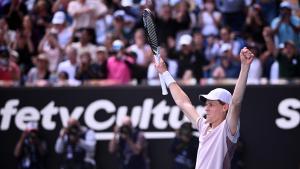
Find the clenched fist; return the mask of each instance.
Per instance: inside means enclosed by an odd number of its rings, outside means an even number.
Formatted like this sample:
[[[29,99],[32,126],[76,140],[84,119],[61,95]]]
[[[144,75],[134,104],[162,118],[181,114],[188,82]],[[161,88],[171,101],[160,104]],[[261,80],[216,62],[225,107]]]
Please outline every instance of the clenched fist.
[[[241,63],[242,64],[250,65],[252,62],[254,58],[254,55],[248,48],[244,47],[241,51],[240,53],[240,57]]]

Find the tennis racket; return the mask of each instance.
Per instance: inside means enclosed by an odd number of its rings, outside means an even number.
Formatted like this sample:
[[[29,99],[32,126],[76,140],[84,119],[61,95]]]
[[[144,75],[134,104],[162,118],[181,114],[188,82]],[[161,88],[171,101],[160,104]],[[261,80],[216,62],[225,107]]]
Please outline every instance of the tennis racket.
[[[154,55],[155,61],[157,63],[159,63],[160,59],[160,55],[158,42],[157,31],[154,21],[154,16],[150,10],[146,8],[143,12],[143,20],[145,32],[148,42]],[[159,77],[162,90],[162,95],[167,95],[168,93],[166,85],[160,74],[159,73]]]

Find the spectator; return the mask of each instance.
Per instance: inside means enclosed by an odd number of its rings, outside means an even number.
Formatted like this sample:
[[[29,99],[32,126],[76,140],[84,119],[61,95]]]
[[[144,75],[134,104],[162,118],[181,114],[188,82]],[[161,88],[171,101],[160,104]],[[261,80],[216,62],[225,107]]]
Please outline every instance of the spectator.
[[[293,41],[286,41],[284,44],[284,48],[283,48],[281,53],[280,51],[276,59],[276,62],[272,63],[274,64],[278,64],[278,69],[273,71],[277,71],[279,76],[279,78],[285,78],[289,79],[294,78],[299,78],[300,76],[300,57],[295,45]]]
[[[103,73],[99,71],[98,67],[94,67],[96,66],[92,64],[91,57],[90,53],[86,52],[80,55],[80,62],[77,67],[76,70],[76,76],[75,76],[77,80],[84,81],[95,79],[99,79],[99,78],[104,75],[101,74]]]
[[[114,54],[108,58],[107,64],[108,74],[108,81],[109,79],[112,83],[113,84],[128,84],[132,79],[132,74],[129,64],[133,64],[134,63],[134,59],[128,56],[127,55],[125,52],[125,48],[124,44],[125,43],[120,40],[115,40],[112,47]]]
[[[107,49],[103,46],[99,46],[97,49],[97,60],[94,64],[94,66],[98,69],[99,79],[106,79],[107,77],[108,72],[107,71],[107,64],[108,54]]]
[[[68,13],[73,19],[73,24],[72,26],[74,30],[75,31],[83,29],[87,29],[90,33],[90,39],[92,43],[96,43],[96,32],[95,34],[96,23],[97,19],[101,18],[105,15],[107,11],[107,7],[101,2],[103,1],[95,0],[74,0],[76,1],[71,1],[68,6]]]
[[[49,85],[50,73],[49,68],[49,64],[48,57],[44,54],[39,54],[37,58],[36,59],[36,66],[30,69],[30,70],[27,76],[26,83],[27,86],[41,86],[41,87]]]
[[[235,39],[235,35],[231,30],[230,28],[225,26],[226,27],[222,27],[220,31],[220,35],[221,39],[219,41],[219,53],[217,54],[222,54],[220,52],[221,47],[223,44],[227,44],[230,45],[231,49],[230,52],[232,53],[232,57],[233,61],[239,61],[239,51],[241,47],[241,44]]]
[[[73,18],[73,27],[75,30],[82,29],[82,28],[94,30],[96,25],[96,20],[102,15],[107,12],[107,8],[101,1],[93,0],[74,0],[69,3],[68,8],[67,10],[69,15]]]
[[[32,16],[33,15],[25,15],[23,18],[22,27],[22,29],[18,30],[26,37],[27,41],[26,41],[27,43],[30,47],[31,53],[35,53],[36,52],[40,41],[44,35],[44,31],[43,29],[39,29],[34,23]]]
[[[37,123],[35,122],[28,122],[25,129],[22,134],[19,140],[18,141],[14,151],[14,155],[17,159],[17,163],[18,169],[45,169],[46,167],[45,160],[46,162],[47,145],[45,141],[41,136],[39,131],[37,127]]]
[[[66,72],[68,75],[69,79],[75,79],[76,69],[77,63],[78,65],[77,58],[77,50],[71,46],[67,46],[65,51],[67,59],[68,60],[63,61],[58,64],[57,73],[64,72]]]
[[[268,25],[270,24],[272,20],[276,17],[277,13],[277,5],[278,1],[268,0],[256,0],[257,3],[261,6],[261,10],[264,18]]]
[[[13,85],[14,83],[15,82],[20,80],[20,70],[18,65],[11,59],[10,60],[11,51],[10,53],[6,46],[0,46],[0,80],[6,81],[7,85]]]
[[[200,31],[197,29],[195,29],[192,35],[193,35],[193,51],[195,58],[195,62],[193,66],[193,69],[194,75],[197,81],[204,76],[203,73],[203,71],[205,68],[209,63],[210,62],[206,59],[204,51],[205,51],[204,42],[204,38]]]
[[[60,11],[59,11],[55,13],[52,20],[53,28],[57,33],[58,45],[59,43],[60,48],[64,49],[70,42],[71,44],[71,38],[73,34],[73,28],[68,26],[66,20],[66,16],[64,12]]]
[[[103,86],[110,85],[110,83],[107,79],[108,74],[107,67],[107,62],[108,56],[107,49],[103,46],[99,46],[97,49],[97,60],[95,63],[91,64],[91,66],[96,74],[97,74],[97,79],[91,80],[84,84],[87,84],[93,86]]]
[[[218,42],[218,40],[215,36],[211,35],[209,35],[206,39],[207,42],[204,53],[205,55],[206,61],[207,59],[208,63],[207,65],[203,67],[203,75],[206,79],[207,78],[211,77],[213,67],[214,67],[216,60],[216,59],[218,55],[219,46],[217,42]]]
[[[136,53],[137,56],[136,61],[137,65],[139,65],[146,68],[151,62],[153,58],[152,57],[152,52],[150,46],[147,44],[145,44],[145,34],[143,30],[144,29],[138,29],[135,31],[134,38],[134,44],[127,48],[128,51]]]
[[[188,1],[182,0],[184,1],[180,1],[176,4],[174,9],[175,13],[175,20],[176,22],[175,27],[176,33],[178,33],[186,31],[192,27],[191,22],[192,24],[192,19],[190,14],[189,11],[189,5]]]
[[[45,35],[41,41],[38,48],[39,53],[43,53],[48,57],[49,65],[49,69],[51,73],[56,72],[58,64],[61,60],[61,57],[62,49],[59,44],[58,41],[57,36],[57,32],[53,29],[48,29]]]
[[[27,12],[28,12],[24,1],[20,0],[11,0],[6,5],[5,4],[1,10],[3,10],[3,13],[6,17],[8,22],[9,28],[9,29],[13,30],[17,30],[21,28],[21,25],[18,23],[22,23],[23,16],[27,14]]]
[[[131,33],[130,29],[127,28],[128,23],[126,23],[125,16],[126,18],[126,14],[124,10],[118,10],[113,13],[113,24],[111,28],[109,29],[109,33],[111,33],[112,34],[114,39],[119,39],[126,43],[127,44],[129,39],[131,39]]]
[[[90,53],[92,61],[93,62],[97,61],[96,60],[96,51],[97,47],[93,44],[92,45],[91,39],[91,35],[89,30],[87,29],[83,29],[83,30],[79,32],[79,42],[74,42],[71,44],[73,48],[75,48],[77,50],[78,56],[82,55],[82,53],[86,53],[86,52]]]
[[[253,6],[249,6],[244,27],[244,34],[245,38],[250,39],[260,44],[261,46],[263,43],[263,38],[262,33],[263,29],[266,24],[264,19],[262,15],[261,8],[258,4],[254,4]]]
[[[145,43],[145,37],[144,30],[142,29],[137,29],[134,34],[134,43],[130,46],[127,48],[128,54],[131,54],[134,58],[135,56],[135,63],[136,63],[133,68],[132,66],[133,71],[133,75],[132,76],[137,79],[138,79],[140,83],[142,79],[146,79],[147,75],[147,70],[149,65],[153,60],[152,52],[150,47],[149,45]]]
[[[292,13],[291,5],[288,1],[284,1],[280,3],[280,16],[279,16],[272,20],[271,26],[276,39],[275,40],[277,48],[279,47],[279,44],[281,44],[287,41],[293,41],[296,46],[299,47],[300,45],[300,37],[299,33],[300,29],[300,18],[293,14]]]
[[[51,18],[52,18],[51,14],[51,10],[49,5],[46,0],[38,0],[34,8],[33,15],[32,13],[32,18],[34,22],[35,25],[34,26],[39,32],[39,39],[38,37],[39,41],[44,35],[45,34],[48,27],[51,22]]]
[[[263,72],[262,76],[265,77],[269,78],[270,76],[271,66],[273,63],[277,54],[277,50],[275,44],[272,32],[272,29],[269,27],[264,27],[262,34],[263,34],[265,48],[261,54],[260,56],[260,60],[263,66]]]
[[[262,65],[260,59],[259,60],[260,52],[258,46],[255,42],[247,42],[247,46],[250,51],[254,54],[254,58],[250,67],[248,75],[247,83],[250,84],[259,84],[262,76]]]
[[[177,75],[178,78],[182,78],[186,70],[190,70],[194,67],[191,66],[192,56],[193,58],[192,44],[192,36],[188,34],[184,34],[179,38],[178,45],[179,51],[176,51],[175,47],[171,48],[170,47],[169,54],[170,58],[176,60],[178,64],[178,68]]]
[[[221,13],[215,9],[215,7],[214,0],[206,0],[204,4],[204,9],[202,10],[201,11],[199,15],[199,25],[201,29],[202,27],[202,31],[201,31],[204,36],[212,35],[216,36],[219,35],[219,26],[221,25],[221,21],[222,17]]]
[[[0,33],[3,39],[3,41],[5,41],[8,45],[12,45],[11,44],[15,39],[16,31],[9,29],[7,21],[7,19],[3,17],[4,18],[0,18],[0,32],[2,33]]]
[[[245,0],[216,0],[216,5],[218,9],[222,14],[223,22],[223,26],[227,26],[231,28],[234,32],[240,32],[244,24],[245,18],[244,8],[245,6]]]
[[[33,53],[34,55],[34,49],[33,44],[30,38],[30,34],[26,32],[22,32],[18,31],[16,33],[16,39],[12,44],[12,49],[18,52],[19,54],[18,64],[19,64],[21,71],[22,75],[23,75],[27,74],[29,70],[33,67],[32,58]]]
[[[75,85],[71,85],[69,79],[67,72],[62,71],[58,73],[58,75],[57,79],[54,84],[54,86],[58,87],[67,86],[73,86]]]
[[[111,29],[114,20],[112,14],[110,14],[110,9],[108,13],[108,11],[102,15],[101,16],[96,22],[95,32],[96,40],[97,44],[99,44],[103,45],[106,39],[106,33],[110,32],[108,30],[110,27]]]
[[[172,17],[172,7],[168,4],[163,4],[157,18],[157,27],[160,28],[169,28],[167,29],[158,29],[158,35],[159,41],[161,44],[164,43],[166,44],[169,37],[173,37],[173,39],[176,35],[176,30],[175,28],[176,22]]]
[[[216,63],[218,65],[222,65],[222,66],[226,73],[226,77],[231,78],[237,78],[239,73],[240,67],[239,53],[238,52],[241,46],[239,42],[235,40],[233,36],[229,27],[223,27],[220,32],[221,36],[221,38],[218,43],[219,43],[218,55]]]
[[[120,169],[145,169],[149,168],[147,153],[147,142],[144,136],[143,132],[136,128],[133,128],[130,118],[126,115],[122,120],[122,125],[120,128],[116,126],[115,125],[113,138],[109,143],[109,152],[111,153],[115,153],[119,152],[120,164]]]
[[[231,50],[232,50],[230,45],[225,43],[221,46],[220,51],[221,52],[219,56],[220,57],[217,63],[218,66],[213,70],[212,75],[215,78],[236,78],[238,75],[239,71],[239,67],[236,66],[232,60],[232,54]]]
[[[193,135],[192,127],[191,123],[186,122],[181,125],[180,129],[176,132],[176,136],[173,140],[171,146],[171,152],[173,156],[172,165],[172,169],[193,169],[195,168],[197,152],[198,147],[197,142],[198,144],[198,139],[194,136]]]
[[[64,169],[94,169],[96,166],[95,160],[94,158],[96,146],[96,140],[94,131],[85,127],[80,125],[79,121],[74,119],[69,119],[66,127],[61,130],[59,136],[56,141],[55,148],[55,152],[61,155],[63,160],[60,166]]]

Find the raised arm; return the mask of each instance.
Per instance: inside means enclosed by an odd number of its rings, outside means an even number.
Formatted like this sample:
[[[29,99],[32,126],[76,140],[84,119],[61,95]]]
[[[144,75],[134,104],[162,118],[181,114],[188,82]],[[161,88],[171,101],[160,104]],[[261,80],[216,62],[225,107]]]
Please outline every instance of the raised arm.
[[[248,49],[244,47],[241,51],[240,54],[241,64],[241,68],[239,76],[233,93],[232,101],[229,107],[228,113],[226,118],[227,118],[231,132],[233,136],[236,132],[241,109],[241,106],[246,87],[246,85],[249,69],[254,57],[253,53]]]
[[[186,94],[175,81],[167,70],[166,66],[163,60],[161,59],[159,64],[157,64],[155,65],[158,72],[161,73],[163,78],[167,85],[167,86],[170,90],[170,92],[175,102],[179,107],[182,111],[189,119],[195,126],[197,122],[197,121],[200,116],[197,112],[195,108],[192,104],[189,98]]]

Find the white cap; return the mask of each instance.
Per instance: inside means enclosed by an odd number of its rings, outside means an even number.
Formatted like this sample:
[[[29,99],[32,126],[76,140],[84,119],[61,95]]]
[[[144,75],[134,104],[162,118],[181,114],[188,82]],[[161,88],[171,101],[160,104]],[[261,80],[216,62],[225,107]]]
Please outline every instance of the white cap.
[[[19,53],[15,50],[10,50],[10,55],[16,57],[14,58],[19,58]]]
[[[64,12],[60,11],[59,11],[55,13],[54,16],[52,20],[52,24],[63,24],[65,21],[66,17]]]
[[[124,10],[118,10],[114,12],[113,17],[115,18],[119,17],[124,18],[126,14]]]
[[[120,40],[117,40],[113,41],[112,45],[112,49],[115,51],[119,51],[120,50],[124,47],[124,43]]]
[[[230,104],[232,97],[231,93],[227,90],[222,88],[217,88],[211,91],[206,95],[200,95],[200,97],[199,97],[201,101],[205,102],[207,100],[218,100],[227,104]]]
[[[220,52],[223,53],[229,50],[231,50],[231,44],[225,43],[223,44],[222,44],[220,48]]]
[[[186,45],[190,45],[192,42],[192,36],[188,34],[185,34],[181,36],[179,40],[179,46]]]
[[[292,8],[291,4],[287,1],[284,1],[280,3],[280,8],[286,8],[291,9]]]
[[[121,5],[124,7],[126,7],[134,5],[133,0],[121,0]]]

